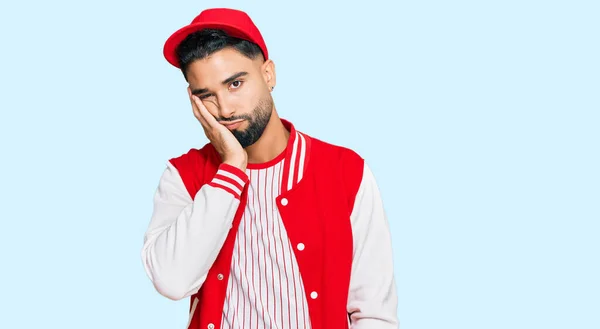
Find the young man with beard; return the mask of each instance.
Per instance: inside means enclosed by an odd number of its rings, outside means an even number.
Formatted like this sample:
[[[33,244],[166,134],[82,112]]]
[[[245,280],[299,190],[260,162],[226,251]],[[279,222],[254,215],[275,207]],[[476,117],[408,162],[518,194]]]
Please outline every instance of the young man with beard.
[[[350,328],[397,328],[397,299],[389,229],[377,185],[372,173],[362,158],[350,149],[326,143],[296,130],[293,124],[278,116],[271,94],[276,84],[275,67],[260,32],[246,13],[237,10],[219,8],[205,10],[188,25],[174,33],[165,43],[164,54],[169,63],[180,69],[189,85],[188,92],[194,115],[201,124],[210,143],[169,160],[154,198],[154,210],[144,241],[142,256],[145,270],[159,293],[174,300],[190,297],[189,328],[300,328],[327,329]]]

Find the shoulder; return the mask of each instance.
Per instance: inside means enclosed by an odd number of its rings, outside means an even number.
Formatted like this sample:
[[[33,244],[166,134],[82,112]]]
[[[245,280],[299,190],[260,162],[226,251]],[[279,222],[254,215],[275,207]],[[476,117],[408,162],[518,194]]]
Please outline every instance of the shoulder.
[[[169,170],[176,174],[178,180],[182,181],[190,196],[194,198],[197,192],[216,171],[219,164],[218,159],[219,159],[218,154],[212,145],[209,143],[200,148],[191,148],[188,152],[172,158],[168,162],[170,167]]]
[[[191,148],[187,152],[171,158],[169,161],[170,164],[180,171],[193,170],[203,166],[207,163],[215,160],[216,151],[213,146],[209,142],[200,148]]]
[[[354,168],[362,172],[363,166],[366,164],[364,158],[356,151],[346,146],[331,143],[315,137],[304,134],[303,135],[310,140],[311,148],[311,157],[315,157],[332,165],[348,168]]]
[[[331,177],[336,177],[345,192],[348,201],[349,209],[353,208],[354,201],[365,175],[366,163],[362,156],[354,150],[346,146],[330,143],[314,137],[309,136],[311,146],[310,155],[310,160],[313,164],[311,167],[315,170],[320,171],[325,175]]]

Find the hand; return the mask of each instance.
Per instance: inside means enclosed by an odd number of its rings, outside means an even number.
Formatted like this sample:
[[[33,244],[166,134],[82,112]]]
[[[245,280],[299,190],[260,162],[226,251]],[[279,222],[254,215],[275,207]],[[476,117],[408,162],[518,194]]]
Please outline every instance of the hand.
[[[188,86],[188,92],[192,105],[194,115],[200,122],[208,139],[220,155],[224,163],[234,166],[244,171],[245,171],[247,164],[247,154],[245,150],[234,136],[231,131],[217,121],[210,113],[199,98],[196,96],[191,94],[190,88]]]

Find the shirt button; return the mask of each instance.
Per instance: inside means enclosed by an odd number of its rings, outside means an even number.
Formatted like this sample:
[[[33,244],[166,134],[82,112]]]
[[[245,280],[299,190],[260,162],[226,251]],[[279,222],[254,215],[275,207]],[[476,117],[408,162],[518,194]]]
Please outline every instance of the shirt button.
[[[284,206],[286,206],[288,204],[288,200],[286,198],[282,198],[281,200],[281,204]]]
[[[312,299],[316,299],[318,297],[318,293],[314,291],[313,291],[310,296],[311,296]]]
[[[207,329],[214,329],[215,327],[213,323],[209,323],[207,327],[209,328]]]
[[[217,276],[218,280],[223,280],[224,277],[223,274],[218,274]]]
[[[303,243],[299,243],[297,246],[297,249],[301,251],[305,249],[305,245]]]

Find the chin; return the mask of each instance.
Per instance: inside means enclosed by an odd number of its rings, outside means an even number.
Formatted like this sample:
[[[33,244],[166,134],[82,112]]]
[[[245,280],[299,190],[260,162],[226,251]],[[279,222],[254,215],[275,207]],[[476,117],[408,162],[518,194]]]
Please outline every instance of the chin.
[[[233,133],[236,134],[245,134],[247,131],[247,127],[239,127],[230,131]]]

